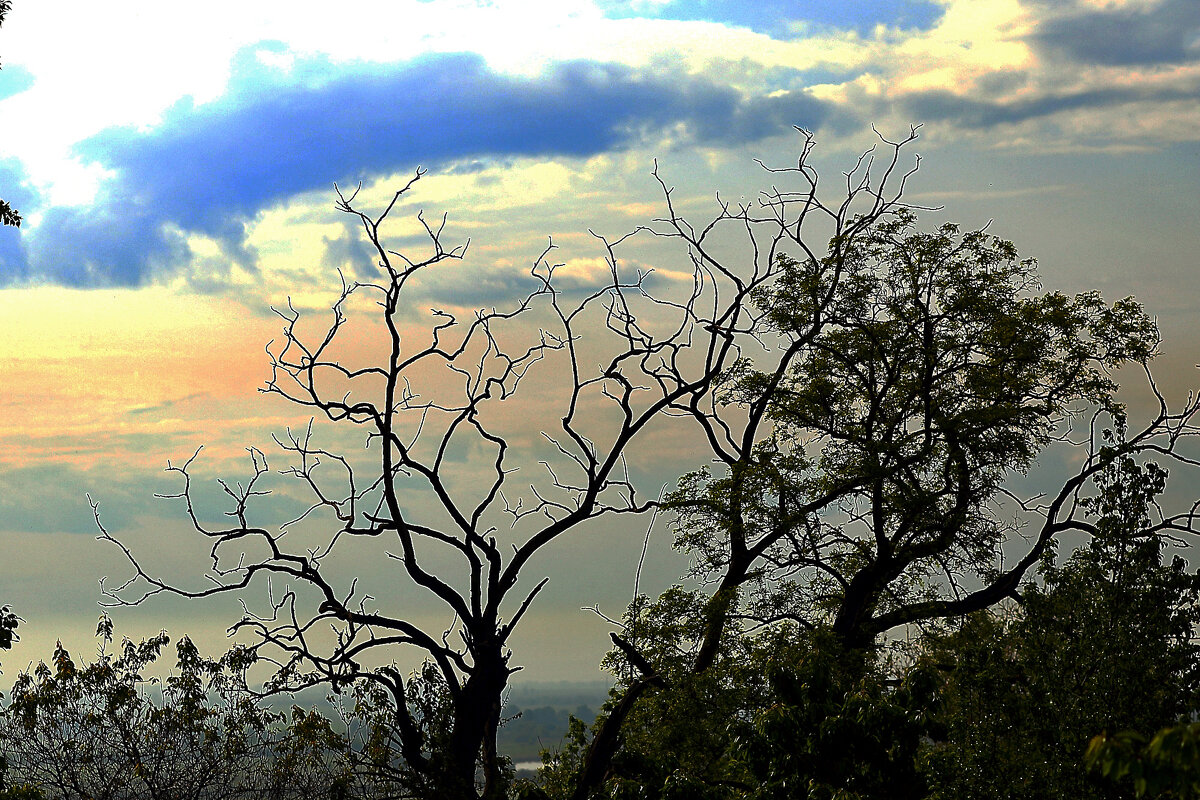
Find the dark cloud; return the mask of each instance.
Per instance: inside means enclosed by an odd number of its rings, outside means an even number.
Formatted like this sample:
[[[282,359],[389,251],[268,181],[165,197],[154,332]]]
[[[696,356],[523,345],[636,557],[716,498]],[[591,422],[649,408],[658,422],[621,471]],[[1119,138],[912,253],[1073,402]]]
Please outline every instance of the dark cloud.
[[[587,156],[634,145],[650,134],[681,127],[700,143],[735,144],[774,135],[794,125],[817,127],[829,116],[829,106],[801,90],[748,100],[732,89],[697,77],[638,71],[618,65],[584,62],[561,63],[534,79],[493,73],[476,55],[433,55],[398,66],[337,67],[321,61],[301,62],[286,72],[260,64],[251,52],[238,60],[229,92],[220,100],[196,107],[188,98],[166,112],[160,124],[148,130],[110,129],[79,144],[78,155],[115,172],[90,209],[51,209],[37,231],[31,268],[39,277],[71,285],[139,285],[158,270],[187,259],[184,232],[200,232],[222,241],[229,257],[251,267],[254,255],[243,251],[244,226],[261,210],[298,193],[414,167],[417,163],[436,166],[490,156]]]
[[[33,236],[30,272],[35,280],[77,287],[129,286],[141,284],[152,271],[185,261],[190,253],[183,232],[164,228],[170,220],[152,205],[153,201],[130,194],[126,181],[118,181],[117,185],[105,186],[91,207],[54,207],[45,214]]]
[[[26,216],[36,207],[38,198],[35,192],[28,186],[25,175],[18,162],[13,159],[0,159],[0,198],[6,201],[15,209]],[[23,236],[26,230],[9,226],[0,226],[0,278],[10,275],[19,278],[27,275],[29,268],[27,255]]]
[[[754,97],[736,103],[734,107],[728,107],[726,98],[712,97],[698,97],[695,109],[700,112],[689,121],[691,129],[696,138],[704,142],[732,145],[761,140],[791,130],[793,126],[811,127],[796,120],[813,119],[832,125],[835,131],[844,130],[847,119],[845,114],[830,114],[822,103],[803,91],[791,91],[775,95]]]
[[[965,127],[987,129],[998,125],[1017,123],[1071,110],[1110,107],[1132,102],[1190,100],[1200,99],[1200,93],[1196,89],[1183,87],[1149,90],[1137,88],[1118,87],[1069,93],[1053,94],[1012,102],[976,100],[942,90],[907,94],[898,102],[904,113],[911,118],[923,122],[939,122],[948,121]]]
[[[95,535],[97,530],[92,512],[85,495],[91,490],[94,497],[97,485],[103,485],[106,497],[113,501],[113,520],[123,525],[131,523],[134,519],[124,510],[134,505],[135,487],[95,470],[88,470],[61,463],[48,463],[17,467],[7,466],[0,468],[0,530],[27,533],[78,533]]]
[[[608,16],[616,18],[661,18],[685,21],[707,21],[744,27],[771,36],[786,37],[791,30],[791,23],[803,22],[826,28],[854,30],[867,35],[879,24],[908,28],[930,29],[941,17],[944,11],[941,5],[930,0],[856,0],[852,2],[830,2],[826,0],[761,0],[751,3],[740,0],[673,0],[669,2],[649,4],[635,0],[600,0],[600,6]]]
[[[365,238],[357,218],[347,218],[342,220],[341,231],[336,237],[324,236],[323,241],[324,248],[320,263],[326,270],[341,270],[347,281],[358,280],[369,282],[379,277],[370,271],[378,261],[378,256],[372,245]]]
[[[0,532],[95,534],[99,533],[87,496],[100,503],[103,522],[113,532],[136,526],[151,516],[161,516],[173,522],[187,521],[179,501],[162,497],[180,490],[178,475],[165,471],[161,465],[147,463],[134,467],[85,467],[62,461],[15,466],[0,466]],[[202,457],[195,464],[193,485],[195,505],[203,521],[220,525],[230,502],[216,478],[242,479],[247,472],[246,462],[216,465]],[[298,485],[270,472],[261,487],[270,491],[258,499],[255,517],[262,522],[287,520],[299,515],[309,504]],[[111,444],[116,452],[141,452],[153,438],[149,433],[114,437]],[[192,453],[185,449],[180,455],[185,458]]]
[[[16,278],[23,277],[28,274],[28,260],[22,241],[20,229],[8,227],[0,227],[0,275]]]
[[[976,84],[980,93],[985,96],[993,96],[1013,92],[1026,86],[1029,82],[1029,72],[1022,70],[1002,70],[985,74],[977,78]]]
[[[443,308],[482,308],[495,306],[499,297],[504,305],[512,305],[515,299],[527,296],[538,288],[538,282],[526,272],[519,270],[503,270],[482,268],[477,264],[462,262],[454,264],[443,264],[436,274],[410,285],[404,300],[414,309]]]
[[[1106,65],[1139,65],[1174,64],[1200,59],[1200,3],[1195,0],[1163,0],[1149,7],[1127,7],[1102,10],[1076,7],[1073,11],[1054,16],[1038,25],[1033,40],[1049,50],[1075,60]]]

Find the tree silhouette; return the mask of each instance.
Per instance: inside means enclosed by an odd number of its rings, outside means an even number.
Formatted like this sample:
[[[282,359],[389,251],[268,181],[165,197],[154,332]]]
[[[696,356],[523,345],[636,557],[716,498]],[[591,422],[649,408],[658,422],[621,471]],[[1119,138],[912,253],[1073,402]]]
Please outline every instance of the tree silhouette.
[[[1183,558],[1164,559],[1165,539],[1151,530],[1153,510],[1166,486],[1166,472],[1152,462],[1144,466],[1125,456],[1094,477],[1096,493],[1088,504],[1096,533],[1060,565],[1050,553],[1040,569],[1042,582],[1023,587],[1020,604],[1003,617],[985,612],[971,617],[953,634],[930,637],[925,657],[938,666],[941,732],[928,757],[938,797],[1000,798],[1014,796],[1119,798],[1130,796],[1127,788],[1108,784],[1080,769],[1090,738],[1104,731],[1138,730],[1149,734],[1190,715],[1200,688],[1200,650],[1193,636],[1200,617],[1200,574],[1187,572]]]
[[[846,657],[847,683],[855,686],[854,664],[866,667],[879,636],[898,628],[969,614],[1015,594],[1024,577],[1063,532],[1097,533],[1088,485],[1117,459],[1151,453],[1185,469],[1197,465],[1181,445],[1196,436],[1197,397],[1172,412],[1148,372],[1160,340],[1154,323],[1131,298],[1106,305],[1098,294],[1039,294],[1034,262],[1019,259],[1013,245],[981,230],[963,233],[954,224],[920,233],[911,209],[897,207],[853,237],[835,237],[827,255],[780,259],[779,279],[750,296],[764,328],[779,337],[775,353],[742,360],[726,375],[719,398],[744,412],[739,428],[708,426],[717,464],[685,476],[667,504],[678,512],[676,542],[696,559],[695,577],[709,587],[685,605],[674,591],[654,602],[638,597],[626,616],[612,656],[625,693],[598,726],[574,796],[587,798],[609,775],[625,719],[645,692],[676,691],[714,667],[738,638],[779,625],[831,634]],[[1142,427],[1131,431],[1111,373],[1124,364],[1142,368],[1158,410]],[[1054,446],[1069,449],[1077,470],[1035,497],[1017,496],[1009,484]],[[1194,508],[1167,515],[1157,505],[1146,535],[1159,536],[1196,530]],[[644,620],[693,613],[695,622],[655,628]],[[668,232],[686,239],[692,230],[680,221]],[[702,762],[682,758],[681,771]],[[663,603],[679,611],[663,615]]]
[[[178,585],[147,570],[134,552],[106,529],[94,504],[101,537],[119,546],[134,568],[127,581],[105,589],[112,602],[136,604],[162,592],[194,598],[242,590],[262,577],[286,580],[264,614],[249,614],[233,628],[259,637],[255,652],[279,665],[268,691],[327,683],[338,689],[360,679],[376,683],[393,698],[402,761],[434,797],[503,797],[507,776],[495,746],[504,688],[517,665],[510,663],[509,639],[547,580],[522,581],[532,558],[593,522],[650,511],[657,501],[640,497],[626,458],[643,433],[691,418],[714,443],[730,431],[718,393],[745,346],[760,347],[768,323],[750,299],[783,275],[782,246],[812,254],[809,228],[819,214],[839,253],[879,219],[899,208],[906,171],[898,168],[900,153],[915,133],[903,142],[887,143],[880,164],[868,153],[849,176],[843,198],[832,208],[818,200],[808,133],[797,165],[779,173],[800,183],[796,191],[770,190],[758,205],[722,203],[707,229],[683,229],[664,181],[668,224],[685,233],[692,278],[676,296],[653,294],[648,272],[626,273],[617,252],[631,237],[596,238],[608,261],[608,279],[576,299],[558,286],[549,246],[532,264],[532,291],[506,310],[479,310],[469,322],[438,309],[421,338],[408,333],[408,291],[427,271],[463,258],[467,247],[444,244],[445,217],[435,225],[420,216],[429,247],[424,258],[389,250],[380,229],[400,200],[421,179],[421,171],[378,212],[366,213],[356,203],[357,194],[339,195],[338,208],[358,222],[378,263],[376,280],[345,282],[325,333],[310,339],[301,334],[300,313],[290,306],[277,312],[284,321],[282,344],[269,349],[273,373],[264,389],[333,422],[365,429],[371,464],[318,447],[313,429],[290,431],[276,441],[294,462],[284,471],[313,496],[310,509],[281,527],[263,527],[253,519],[269,467],[262,452],[251,451],[253,473],[243,484],[224,483],[232,525],[206,525],[192,495],[193,458],[168,468],[183,481],[178,492],[195,531],[212,541],[210,584],[197,588]],[[338,586],[328,565],[351,539],[377,541],[412,586],[423,591],[454,620],[445,631],[426,629],[401,613],[377,606],[357,582]],[[368,669],[363,662],[389,660],[410,647],[434,664],[449,700],[448,732],[432,742],[411,710],[410,684],[397,668]],[[556,377],[554,427],[542,432],[549,452],[533,453],[514,436],[511,409],[540,367]],[[351,307],[363,297],[372,301],[383,351],[373,363],[354,365],[339,347]],[[707,241],[727,228],[743,236],[744,251],[732,265],[713,257]],[[544,479],[514,478],[519,455],[544,462]],[[449,453],[466,448],[487,464],[487,476],[453,462]],[[321,524],[323,532],[308,547],[285,534]],[[321,637],[333,625],[332,641]]]

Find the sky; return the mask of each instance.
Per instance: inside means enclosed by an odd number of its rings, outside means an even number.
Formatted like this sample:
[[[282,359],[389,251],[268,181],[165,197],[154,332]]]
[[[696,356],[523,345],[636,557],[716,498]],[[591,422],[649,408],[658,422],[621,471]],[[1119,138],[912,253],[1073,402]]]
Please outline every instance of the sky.
[[[1196,383],[1200,224],[1200,5],[1193,0],[758,0],[478,0],[347,0],[340,4],[268,0],[196,4],[17,0],[0,33],[0,195],[25,215],[22,227],[0,229],[0,596],[25,618],[17,648],[3,657],[4,684],[60,640],[78,652],[92,649],[100,578],[125,575],[117,550],[98,541],[87,494],[99,501],[106,525],[170,574],[196,579],[205,569],[204,549],[173,502],[152,497],[177,490],[165,468],[204,446],[197,470],[212,498],[212,478],[246,474],[246,446],[261,447],[278,467],[270,436],[307,422],[304,411],[257,393],[270,372],[263,347],[281,334],[274,308],[287,303],[316,316],[337,296],[339,273],[362,276],[372,263],[351,221],[334,209],[334,186],[362,186],[361,203],[377,208],[421,166],[429,172],[395,210],[389,242],[419,249],[416,212],[447,217],[447,239],[471,242],[466,260],[412,287],[410,325],[429,328],[429,308],[471,309],[505,304],[529,288],[529,267],[552,238],[564,280],[586,287],[602,267],[604,254],[589,230],[615,238],[662,213],[662,196],[650,172],[656,160],[682,211],[698,219],[715,212],[715,196],[754,198],[773,181],[757,164],[794,164],[803,127],[817,137],[816,163],[831,182],[882,135],[895,140],[919,123],[921,167],[908,192],[930,226],[948,220],[989,229],[1038,259],[1045,289],[1139,297],[1165,333],[1159,380],[1177,398]],[[581,532],[532,567],[552,579],[513,644],[525,680],[594,679],[609,627],[586,606],[617,616],[631,595],[648,520]],[[191,633],[217,653],[241,608],[229,597],[206,603],[160,602],[114,611],[118,634]],[[693,442],[663,433],[644,450],[637,474],[649,491],[704,462]],[[639,590],[660,592],[688,568],[661,519],[652,530]],[[384,559],[366,558],[345,568],[434,628],[445,621],[408,595]],[[633,251],[630,263],[668,277],[686,266],[683,253]],[[533,431],[553,400],[553,380],[536,403],[512,413]],[[265,514],[285,515],[293,498],[283,490]]]

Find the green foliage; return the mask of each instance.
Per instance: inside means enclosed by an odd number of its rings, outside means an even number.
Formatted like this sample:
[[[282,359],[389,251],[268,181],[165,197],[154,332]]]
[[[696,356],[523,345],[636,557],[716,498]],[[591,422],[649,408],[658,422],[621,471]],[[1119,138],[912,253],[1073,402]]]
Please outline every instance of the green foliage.
[[[735,576],[747,594],[746,612],[765,620],[793,619],[804,625],[831,624],[837,633],[860,647],[895,626],[969,609],[946,604],[943,577],[994,580],[997,548],[1014,529],[1011,519],[996,513],[997,494],[1005,480],[1031,466],[1067,420],[1086,406],[1105,410],[1120,423],[1124,412],[1114,398],[1113,366],[1150,359],[1159,345],[1156,326],[1131,299],[1106,306],[1097,294],[1039,293],[1034,261],[1019,260],[1012,244],[981,231],[962,233],[952,224],[928,233],[916,231],[913,213],[901,210],[846,247],[837,260],[781,260],[782,278],[754,298],[774,329],[797,354],[787,374],[760,372],[746,359],[726,376],[724,400],[751,408],[765,402],[775,431],[720,475],[705,469],[685,476],[668,502],[678,513],[677,544],[697,557],[699,577]]]
[[[19,212],[11,207],[8,201],[0,200],[0,225],[7,226],[20,227],[23,218]]]
[[[848,653],[828,631],[801,633],[790,625],[729,639],[713,667],[703,672],[667,671],[672,661],[681,668],[687,659],[671,649],[687,626],[675,615],[703,603],[703,596],[675,588],[654,604],[642,599],[626,622],[628,631],[637,630],[639,651],[649,654],[660,674],[671,676],[668,685],[645,696],[622,726],[622,745],[597,796],[616,798],[696,798],[700,800],[791,797],[817,800],[925,797],[917,760],[933,686],[925,674],[914,672],[901,681],[892,679],[886,664],[867,652]],[[534,797],[569,797],[591,740],[585,725],[575,719],[565,748],[545,756]],[[608,654],[607,665],[627,682],[633,669],[619,648]],[[600,719],[621,701],[625,688],[618,686]]]
[[[572,795],[590,743],[589,726],[579,718],[571,716],[568,721],[568,727],[562,742],[558,747],[550,747],[543,750],[541,755],[542,765],[535,780],[520,780],[515,787],[517,797],[523,800],[547,800],[551,798],[566,798]]]
[[[1124,731],[1112,735],[1102,734],[1092,740],[1085,755],[1088,768],[1115,782],[1131,784],[1136,797],[1192,799],[1200,796],[1200,723],[1182,723],[1161,729],[1150,740],[1134,731]]]
[[[1092,541],[1059,566],[1049,557],[1042,566],[1043,586],[1027,586],[1021,606],[1008,619],[984,612],[970,619],[955,633],[932,641],[924,658],[946,671],[940,693],[939,722],[945,727],[927,756],[937,798],[1095,798],[1127,796],[1125,791],[1081,769],[1090,738],[1103,731],[1155,731],[1194,710],[1200,684],[1200,653],[1192,638],[1200,616],[1200,576],[1187,573],[1181,558],[1163,564],[1161,538],[1144,533],[1155,498],[1165,488],[1165,472],[1152,464],[1143,466],[1123,457],[1096,478],[1098,494],[1085,505],[1096,515]],[[1131,738],[1109,737],[1107,749],[1091,748],[1103,775],[1149,781],[1153,768],[1139,778],[1135,768],[1117,758]],[[1161,756],[1180,741],[1167,736],[1156,748]]]
[[[7,604],[0,608],[0,649],[11,649],[12,645],[15,641],[19,641],[19,638],[15,632],[20,620]]]
[[[1148,634],[1170,644],[1171,660],[1131,664],[1119,677],[1126,682],[1115,687],[1123,693],[1143,692],[1152,709],[1176,701],[1175,716],[1195,713],[1195,701],[1200,695],[1200,659],[1193,638],[1200,619],[1198,577],[1185,574],[1182,559],[1175,559],[1169,567],[1163,566],[1157,543],[1121,537],[1120,525],[1100,525],[1100,533],[1110,545],[1091,567],[1113,577],[1113,583],[1135,583],[1136,592],[1124,592],[1122,616],[1111,615],[1104,630],[1119,647],[1133,637]],[[1200,723],[1179,723],[1159,728],[1164,718],[1143,718],[1112,720],[1087,746],[1086,761],[1089,769],[1118,784],[1131,785],[1137,797],[1200,798]],[[1135,519],[1144,525],[1146,510],[1165,486],[1165,473],[1151,465],[1138,481],[1111,480],[1095,506],[1108,520]],[[1143,574],[1152,576],[1151,580],[1137,580]],[[1152,737],[1142,733],[1158,729]]]
[[[10,787],[6,789],[0,789],[0,800],[45,800],[45,794],[39,787],[28,784],[21,784],[21,785]]]
[[[14,685],[0,732],[0,741],[10,772],[63,797],[121,798],[142,796],[170,796],[179,800],[233,797],[251,780],[242,767],[254,761],[272,716],[256,706],[237,675],[231,674],[223,663],[201,657],[193,643],[185,637],[176,644],[176,670],[164,679],[146,677],[168,643],[166,633],[138,643],[126,640],[111,653],[113,627],[110,618],[102,617],[96,630],[101,643],[97,660],[80,666],[61,645],[55,650],[51,664],[40,663],[32,674],[24,672]]]
[[[748,720],[749,709],[756,707],[766,685],[755,663],[754,640],[730,640],[710,670],[696,675],[686,669],[704,632],[707,598],[702,594],[675,587],[653,602],[644,596],[636,598],[625,614],[625,633],[630,643],[669,684],[644,695],[622,727],[621,744],[601,793],[607,798],[720,798],[729,796],[732,787],[747,787],[745,769],[731,756],[730,743]],[[617,675],[618,682],[590,732],[583,721],[572,718],[564,746],[543,756],[544,767],[538,777],[539,790],[551,797],[570,797],[596,731],[620,704],[639,672],[626,651],[617,647],[606,656],[604,666]]]
[[[910,211],[872,223],[861,237],[832,245],[825,260],[780,260],[781,280],[753,295],[758,309],[794,357],[785,371],[761,372],[746,358],[723,376],[721,402],[766,411],[772,433],[721,467],[685,474],[667,504],[677,512],[676,546],[696,558],[695,577],[719,587],[711,596],[674,587],[655,601],[637,597],[623,620],[622,640],[604,663],[621,681],[607,714],[627,708],[625,692],[643,691],[627,717],[601,793],[614,797],[765,797],[856,798],[1005,796],[1003,787],[1077,797],[1083,744],[1107,722],[1091,712],[1110,703],[1160,716],[1169,697],[1178,702],[1179,649],[1127,693],[1117,661],[1162,644],[1165,629],[1150,629],[1154,609],[1171,616],[1170,637],[1195,620],[1166,598],[1191,586],[1177,565],[1156,573],[1158,539],[1143,535],[1147,506],[1165,486],[1165,473],[1127,458],[1131,443],[1113,436],[1063,489],[1049,514],[1028,506],[1023,521],[1002,508],[1006,480],[1029,469],[1074,417],[1089,408],[1123,431],[1125,418],[1110,371],[1125,362],[1146,363],[1159,347],[1156,326],[1131,299],[1107,306],[1097,294],[1041,293],[1033,261],[1018,259],[1014,245],[981,231],[963,233],[954,225],[919,233]],[[896,677],[874,650],[878,636],[892,629],[988,608],[1013,591],[1062,530],[1088,528],[1084,516],[1096,519],[1094,548],[1060,569],[1044,561],[1045,591],[1027,591],[1027,616],[1017,628],[986,615],[970,621],[954,636],[935,641],[917,665]],[[1014,572],[997,570],[997,552],[1028,522],[1037,526]],[[1141,619],[1122,641],[1104,621],[1145,588],[1145,598],[1130,607]],[[1153,685],[1161,689],[1149,706],[1133,698]],[[1089,642],[1068,632],[1082,624],[1096,631]],[[558,778],[571,756],[563,755],[546,772]],[[1091,476],[1097,481],[1095,498],[1078,489]],[[578,732],[567,753],[587,753]],[[1071,696],[1080,708],[1047,707]]]
[[[46,797],[56,800],[141,800],[148,797],[175,800],[350,800],[354,798],[435,798],[445,795],[437,779],[447,768],[435,761],[446,753],[451,705],[439,671],[428,663],[406,680],[413,722],[420,728],[433,769],[414,770],[404,756],[395,705],[381,682],[359,681],[345,698],[330,698],[338,712],[333,718],[295,706],[286,714],[269,711],[247,687],[246,672],[255,664],[254,652],[238,648],[215,660],[202,656],[187,636],[177,642],[175,668],[163,678],[151,676],[170,638],[164,633],[139,643],[126,640],[113,649],[113,623],[106,615],[96,627],[100,645],[95,662],[79,663],[60,645],[49,662],[19,676],[0,719],[0,750],[10,791],[0,799]]]
[[[282,736],[276,739],[271,750],[268,793],[271,798],[302,800],[315,797],[326,797],[330,800],[347,800],[352,797],[354,782],[352,750],[346,735],[335,732],[328,718],[319,713],[293,706],[290,713],[288,725]]]
[[[757,710],[748,729],[735,743],[738,758],[745,764],[754,789],[744,796],[754,798],[794,797],[815,800],[865,800],[869,798],[924,798],[926,785],[918,769],[917,753],[926,727],[925,713],[929,704],[931,687],[920,673],[913,672],[902,682],[889,679],[883,663],[865,653],[847,653],[836,638],[822,632],[809,636],[800,654],[795,647],[774,655],[764,666],[768,677],[770,704]]]
[[[1162,537],[1148,529],[1167,475],[1158,466],[1119,456],[1094,477],[1096,493],[1082,501],[1092,539],[1060,564],[1051,552],[1041,564],[1041,583],[1026,586],[1018,607],[975,613],[950,633],[930,635],[904,670],[892,668],[872,650],[847,647],[841,638],[821,629],[805,633],[787,624],[726,636],[712,668],[696,674],[689,669],[715,603],[703,594],[674,587],[656,601],[638,597],[624,619],[624,634],[647,664],[637,665],[624,647],[615,648],[604,662],[621,680],[602,716],[620,703],[622,692],[648,668],[665,684],[646,695],[627,719],[619,752],[599,793],[612,798],[806,798],[832,800],[879,798],[1117,798],[1129,795],[1113,778],[1141,796],[1193,797],[1200,780],[1200,724],[1168,726],[1152,739],[1129,732],[1093,738],[1100,731],[1158,730],[1190,713],[1200,695],[1200,649],[1192,639],[1200,617],[1200,576],[1188,573],[1181,559],[1164,560]],[[526,797],[568,797],[591,740],[583,723],[574,723],[565,749],[545,758],[546,768]],[[1085,750],[1094,773],[1084,769]],[[741,615],[735,601],[727,613]]]
[[[405,696],[413,724],[419,730],[423,751],[415,756],[433,762],[428,768],[413,770],[405,756],[405,744],[397,723],[397,713],[393,697],[379,683],[367,681],[355,684],[352,694],[353,706],[344,717],[351,741],[350,752],[356,774],[364,784],[396,792],[405,797],[435,797],[447,768],[444,761],[451,729],[450,721],[453,710],[448,690],[439,670],[427,661],[405,683]]]
[[[698,675],[684,674],[667,689],[655,692],[642,701],[623,729],[623,745],[613,762],[607,792],[609,797],[630,799],[644,797],[708,800],[728,796],[729,786],[744,786],[744,770],[730,757],[729,742],[744,722],[743,715],[751,700],[747,693],[749,687],[727,672],[733,665],[727,664]]]

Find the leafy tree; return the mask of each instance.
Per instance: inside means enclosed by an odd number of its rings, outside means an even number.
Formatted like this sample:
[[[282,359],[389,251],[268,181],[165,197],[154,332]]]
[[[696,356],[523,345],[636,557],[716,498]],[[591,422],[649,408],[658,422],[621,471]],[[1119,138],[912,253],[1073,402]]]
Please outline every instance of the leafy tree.
[[[354,795],[355,780],[353,751],[347,735],[334,730],[330,720],[320,713],[292,706],[287,730],[276,739],[270,751],[269,776],[264,795],[281,800],[305,800],[316,797],[326,797],[330,800],[347,800]]]
[[[1190,722],[1164,727],[1149,739],[1136,731],[1121,731],[1112,735],[1102,734],[1094,738],[1089,745],[1086,757],[1088,768],[1111,780],[1132,785],[1135,797],[1192,799],[1200,796],[1200,723]]]
[[[646,695],[627,715],[604,788],[604,796],[618,798],[837,798],[921,798],[926,795],[917,760],[931,687],[916,673],[913,681],[895,681],[886,662],[866,653],[849,654],[829,630],[799,631],[789,624],[727,640],[712,668],[699,673],[683,671],[669,685]],[[658,665],[671,658],[686,660],[687,652],[655,653],[655,646],[695,638],[702,633],[697,627],[685,632],[678,629],[693,623],[704,596],[675,588],[635,616],[628,628],[646,638],[637,639]],[[562,776],[579,774],[586,751],[586,735],[578,728],[572,746],[551,760],[542,782],[554,796],[568,796],[576,786]],[[625,698],[618,690],[604,713],[610,713]],[[611,656],[608,663],[620,673],[630,668]]]
[[[103,616],[97,631],[102,643],[96,661],[79,665],[60,645],[51,666],[40,664],[32,674],[21,674],[0,719],[0,750],[11,767],[8,777],[17,781],[0,800],[47,796],[55,800],[144,800],[302,800],[430,796],[437,788],[416,782],[399,755],[393,705],[376,684],[361,683],[353,688],[353,706],[336,705],[336,717],[293,706],[288,714],[268,710],[246,684],[245,671],[253,665],[253,656],[239,647],[218,661],[202,657],[186,636],[176,644],[176,670],[163,679],[148,677],[168,641],[166,633],[137,644],[127,640],[111,653],[112,621]],[[418,717],[427,736],[446,735],[446,694],[429,665],[407,679],[417,698]]]
[[[684,667],[690,654],[677,643],[695,643],[703,634],[704,594],[675,587],[653,602],[637,597],[626,616],[624,649],[616,647],[603,664],[618,676],[619,685],[628,685],[641,676],[631,659],[644,659],[656,665],[657,673],[677,676],[666,691],[666,683],[644,697],[629,713],[621,730],[621,746],[613,758],[606,790],[612,797],[719,798],[754,785],[746,769],[731,753],[730,741],[748,733],[749,716],[773,702],[762,663],[791,642],[784,638],[728,640],[717,655],[712,668],[702,673],[688,673]],[[602,713],[602,719],[616,712],[629,695],[618,690]]]
[[[846,653],[843,644],[826,630],[802,639],[805,647],[798,658],[774,659],[766,664],[772,704],[755,710],[749,731],[735,742],[736,756],[745,763],[756,788],[744,796],[765,799],[785,796],[823,800],[852,800],[859,798],[924,799],[927,785],[919,768],[918,752],[927,730],[932,687],[923,674],[913,671],[902,682],[892,678],[887,662],[861,653]],[[866,656],[870,663],[858,663]]]
[[[928,755],[937,797],[1114,798],[1128,796],[1126,789],[1087,774],[1082,767],[1089,740],[1103,731],[1156,731],[1192,712],[1200,695],[1200,652],[1193,635],[1200,618],[1200,574],[1188,574],[1180,557],[1164,563],[1162,537],[1146,531],[1154,526],[1150,516],[1166,483],[1165,471],[1153,464],[1143,466],[1123,456],[1094,478],[1099,492],[1085,504],[1094,517],[1091,541],[1058,566],[1050,552],[1041,568],[1043,584],[1025,587],[1019,607],[1009,619],[983,613],[930,647],[928,658],[947,671],[941,694],[940,719],[945,728]],[[1155,753],[1168,752],[1174,739],[1165,733],[1155,746]]]
[[[834,241],[827,256],[799,261],[780,256],[780,280],[755,290],[753,302],[789,357],[772,361],[770,371],[742,358],[726,376],[720,401],[743,409],[752,424],[726,447],[716,447],[721,472],[706,468],[685,476],[668,504],[678,512],[677,545],[697,558],[694,577],[715,588],[697,607],[692,627],[663,628],[653,644],[618,635],[613,658],[624,660],[627,692],[633,697],[690,683],[695,675],[715,669],[721,652],[748,630],[788,623],[802,630],[829,630],[844,655],[845,686],[867,679],[877,638],[891,630],[983,610],[1014,594],[1027,573],[1066,531],[1096,532],[1090,521],[1107,488],[1090,498],[1085,488],[1117,460],[1141,452],[1160,453],[1187,467],[1177,445],[1194,434],[1195,399],[1173,414],[1160,394],[1160,412],[1137,432],[1114,441],[1101,437],[1104,429],[1124,431],[1126,410],[1116,401],[1112,369],[1128,362],[1147,368],[1159,345],[1155,325],[1129,298],[1107,306],[1097,294],[1039,293],[1034,262],[1018,259],[1014,246],[981,230],[963,234],[954,224],[921,233],[911,210],[897,208],[869,222],[856,238]],[[1038,499],[1022,500],[1005,487],[1010,477],[1028,471],[1050,446],[1076,447],[1078,471]],[[585,798],[616,770],[618,734],[632,709],[615,703],[596,733],[575,798]],[[1193,528],[1194,518],[1188,512],[1148,523],[1147,533]],[[1091,440],[1071,445],[1071,423],[1090,414]],[[698,626],[697,637],[677,635]]]
[[[212,800],[257,796],[266,765],[273,715],[259,707],[243,687],[239,674],[229,667],[238,663],[237,657],[217,662],[202,657],[187,637],[178,641],[176,672],[161,680],[145,676],[169,641],[165,633],[137,644],[126,639],[114,654],[111,650],[113,623],[103,616],[96,632],[102,643],[96,662],[79,664],[59,645],[50,666],[41,662],[32,674],[22,673],[14,686],[0,728],[0,744],[11,774],[58,797],[120,800],[145,797],[178,800]]]
[[[776,431],[720,478],[703,471],[685,477],[671,503],[680,511],[680,543],[698,556],[705,575],[736,574],[753,599],[748,613],[761,620],[791,619],[804,626],[824,621],[850,647],[868,646],[880,634],[898,626],[986,607],[1012,591],[1018,578],[1041,557],[1057,532],[1078,527],[1076,506],[1064,507],[1078,485],[1104,467],[1109,454],[1088,452],[1085,469],[1058,492],[1026,554],[1009,570],[996,570],[999,545],[1016,530],[994,507],[1007,477],[1028,469],[1082,403],[1121,418],[1110,369],[1130,361],[1145,364],[1158,348],[1157,330],[1138,305],[1127,299],[1107,307],[1098,295],[1033,294],[1037,281],[1033,261],[1019,261],[1012,245],[978,230],[962,236],[953,224],[921,234],[911,213],[902,211],[876,225],[847,258],[837,287],[825,287],[819,265],[789,263],[783,282],[757,299],[781,334],[795,337],[816,313],[810,298],[833,291],[820,331],[804,345],[802,356],[780,382],[744,361],[729,390],[729,400],[749,405],[767,400]],[[752,574],[732,569],[744,549],[762,567]],[[969,594],[954,591],[968,575],[983,579],[983,587]],[[1126,448],[1148,445],[1146,436]]]

